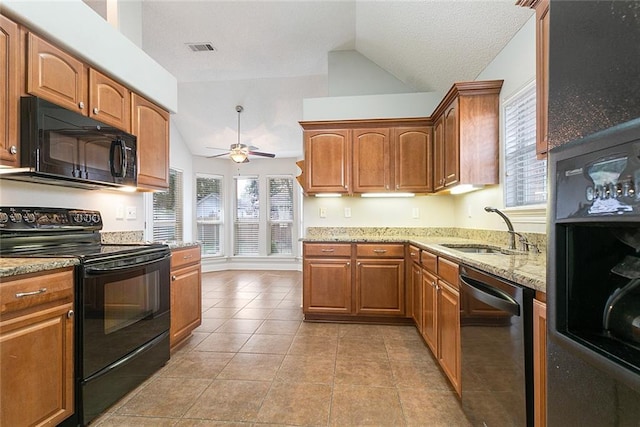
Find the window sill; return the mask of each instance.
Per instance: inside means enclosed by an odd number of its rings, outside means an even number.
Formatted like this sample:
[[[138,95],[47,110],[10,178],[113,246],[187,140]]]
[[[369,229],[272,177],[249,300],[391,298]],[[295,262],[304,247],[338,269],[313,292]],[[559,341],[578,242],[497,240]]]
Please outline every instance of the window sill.
[[[532,205],[523,207],[505,208],[504,213],[508,215],[509,219],[514,223],[541,224],[545,224],[547,220],[547,205]]]

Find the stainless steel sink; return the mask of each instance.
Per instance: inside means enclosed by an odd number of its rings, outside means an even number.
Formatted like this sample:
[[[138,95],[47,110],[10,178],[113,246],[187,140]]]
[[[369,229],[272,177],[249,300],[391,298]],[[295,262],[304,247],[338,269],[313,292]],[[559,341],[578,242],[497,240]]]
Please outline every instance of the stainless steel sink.
[[[504,255],[508,254],[507,252],[500,249],[500,248],[483,245],[475,245],[453,244],[442,244],[442,246],[462,252],[466,253],[481,254],[493,254]]]

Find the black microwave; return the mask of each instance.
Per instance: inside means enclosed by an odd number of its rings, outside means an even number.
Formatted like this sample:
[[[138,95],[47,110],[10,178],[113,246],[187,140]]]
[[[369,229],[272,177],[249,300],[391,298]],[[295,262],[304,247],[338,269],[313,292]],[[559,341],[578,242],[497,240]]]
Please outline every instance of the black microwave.
[[[21,98],[21,136],[20,134],[22,172],[8,176],[8,178],[21,179],[47,183],[61,181],[70,186],[85,188],[118,187],[126,186],[135,187],[137,183],[137,153],[135,136],[37,97],[27,96]]]

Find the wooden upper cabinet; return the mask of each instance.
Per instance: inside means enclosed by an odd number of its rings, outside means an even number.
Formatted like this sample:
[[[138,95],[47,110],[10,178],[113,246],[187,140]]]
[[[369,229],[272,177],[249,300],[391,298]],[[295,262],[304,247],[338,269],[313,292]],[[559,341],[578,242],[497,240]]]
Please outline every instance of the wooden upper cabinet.
[[[19,146],[18,135],[19,101],[20,92],[19,85],[20,56],[19,51],[19,29],[18,24],[1,15],[0,16],[0,83],[2,94],[0,105],[0,137],[2,141],[0,145],[0,165],[15,167],[19,165],[19,155],[18,150]]]
[[[350,181],[351,159],[350,155],[351,145],[350,130],[313,130],[304,132],[305,165],[306,186],[305,190],[310,194],[326,192],[344,194],[350,192]]]
[[[27,50],[27,92],[31,94],[42,98],[73,111],[79,112],[86,115],[88,110],[88,97],[87,68],[84,63],[54,46],[32,33],[28,33]]]
[[[394,152],[395,162],[395,191],[420,192],[430,192],[433,190],[432,157],[433,148],[432,133],[432,127],[402,127],[393,129],[393,144],[395,148]]]
[[[124,85],[120,84],[94,69],[89,69],[89,99],[90,103],[89,116],[104,123],[112,125],[125,131],[129,132],[131,128],[131,93]]]
[[[455,83],[434,112],[435,123],[434,138],[434,187],[436,191],[460,184],[485,185],[498,184],[499,180],[499,95],[503,80],[479,81]]]
[[[142,189],[155,190],[161,190],[169,188],[169,113],[139,95],[132,93],[132,132],[137,138],[138,176],[138,187]]]
[[[353,192],[357,193],[366,192],[384,192],[392,190],[391,169],[390,130],[389,128],[376,128],[374,129],[354,129],[352,136],[353,158],[352,170],[353,176]]]

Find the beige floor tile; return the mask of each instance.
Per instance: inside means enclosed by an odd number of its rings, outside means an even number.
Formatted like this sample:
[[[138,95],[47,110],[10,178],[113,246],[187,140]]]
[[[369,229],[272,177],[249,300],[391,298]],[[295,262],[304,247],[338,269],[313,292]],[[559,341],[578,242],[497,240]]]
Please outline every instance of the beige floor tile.
[[[295,335],[299,328],[302,322],[294,320],[278,320],[268,319],[264,321],[264,322],[256,332],[258,334],[284,334]]]
[[[297,335],[302,336],[302,335],[317,336],[324,336],[337,338],[339,336],[340,330],[341,325],[337,324],[325,323],[303,322],[298,331]]]
[[[220,379],[246,380],[263,381],[270,381],[274,379],[284,357],[283,355],[244,353],[237,353],[233,358],[220,373],[217,378]]]
[[[196,352],[187,352],[180,356],[176,362],[169,365],[160,373],[161,376],[166,377],[186,378],[215,379],[220,372],[224,369],[229,362],[234,357],[235,353],[203,352]]]
[[[269,314],[268,319],[281,320],[303,320],[303,315],[302,310],[298,309],[282,309],[276,308]]]
[[[275,383],[269,391],[258,414],[258,421],[272,423],[311,426],[326,426],[329,418],[331,391],[331,386],[320,384],[298,383]]]
[[[325,336],[302,336],[297,334],[289,350],[289,354],[304,356],[312,356],[335,357],[337,350],[337,337]]]
[[[211,380],[182,378],[172,378],[158,377],[146,387],[130,399],[121,407],[115,413],[119,415],[135,415],[157,417],[181,417],[189,408],[195,399],[211,384]]]
[[[272,309],[276,308],[279,304],[281,300],[282,299],[272,299],[256,298],[250,302],[244,307],[247,308],[272,308]]]
[[[388,359],[387,350],[383,340],[364,338],[357,337],[359,338],[339,338],[338,345],[337,354],[339,358],[347,358],[377,360],[387,361]]]
[[[461,408],[459,403],[452,392],[433,392],[420,389],[400,389],[399,392],[402,405],[409,426],[423,426],[427,425],[437,427],[470,427],[470,423],[467,420]]]
[[[213,306],[215,307],[210,308],[202,313],[202,318],[215,318],[228,319],[234,316],[241,308],[229,307],[219,307]]]
[[[135,416],[109,415],[103,419],[98,420],[91,424],[92,427],[130,427],[134,426],[139,427],[170,427],[175,425],[177,419],[171,418],[143,417]]]
[[[212,333],[194,348],[195,351],[233,352],[237,352],[246,342],[251,336],[251,334],[242,334],[220,333]]]
[[[224,299],[215,305],[216,308],[243,308],[254,299],[252,298],[248,299],[238,298],[228,298]]]
[[[335,369],[335,384],[344,384],[361,385],[381,387],[394,387],[394,381],[391,367],[388,361],[360,359],[356,357],[352,357],[344,359],[338,356]]]
[[[452,392],[453,390],[448,380],[435,364],[424,363],[422,366],[409,360],[391,360],[391,366],[395,383],[397,388],[419,388],[430,391]]]
[[[264,321],[260,319],[244,319],[232,318],[224,322],[216,331],[218,333],[240,333],[251,334],[255,332],[260,326]]]
[[[398,395],[396,388],[387,388],[335,384],[333,393],[330,420],[330,426],[401,426],[406,425]]]
[[[321,356],[311,356],[307,357],[303,356],[287,355],[284,359],[277,373],[276,378],[277,381],[292,383],[304,382],[308,383],[329,384],[333,384],[335,368],[335,361],[333,357],[329,358],[325,358]]]
[[[251,423],[218,421],[211,420],[189,419],[180,419],[173,427],[250,427],[254,424]]]
[[[244,308],[234,314],[233,318],[252,319],[263,319],[261,320],[267,319],[269,315],[274,309],[268,308]]]
[[[294,337],[293,335],[262,335],[254,334],[239,351],[243,353],[255,353],[278,354],[286,354],[290,347]]]
[[[221,326],[227,319],[223,318],[202,318],[201,325],[195,330],[198,332],[213,332]]]
[[[344,324],[339,326],[339,334],[340,338],[365,338],[371,340],[383,342],[384,338],[381,332],[379,325],[355,324]]]
[[[186,413],[184,418],[190,418],[226,421],[256,421],[258,412],[271,385],[270,381],[246,381],[224,380],[216,380],[205,390]]]

